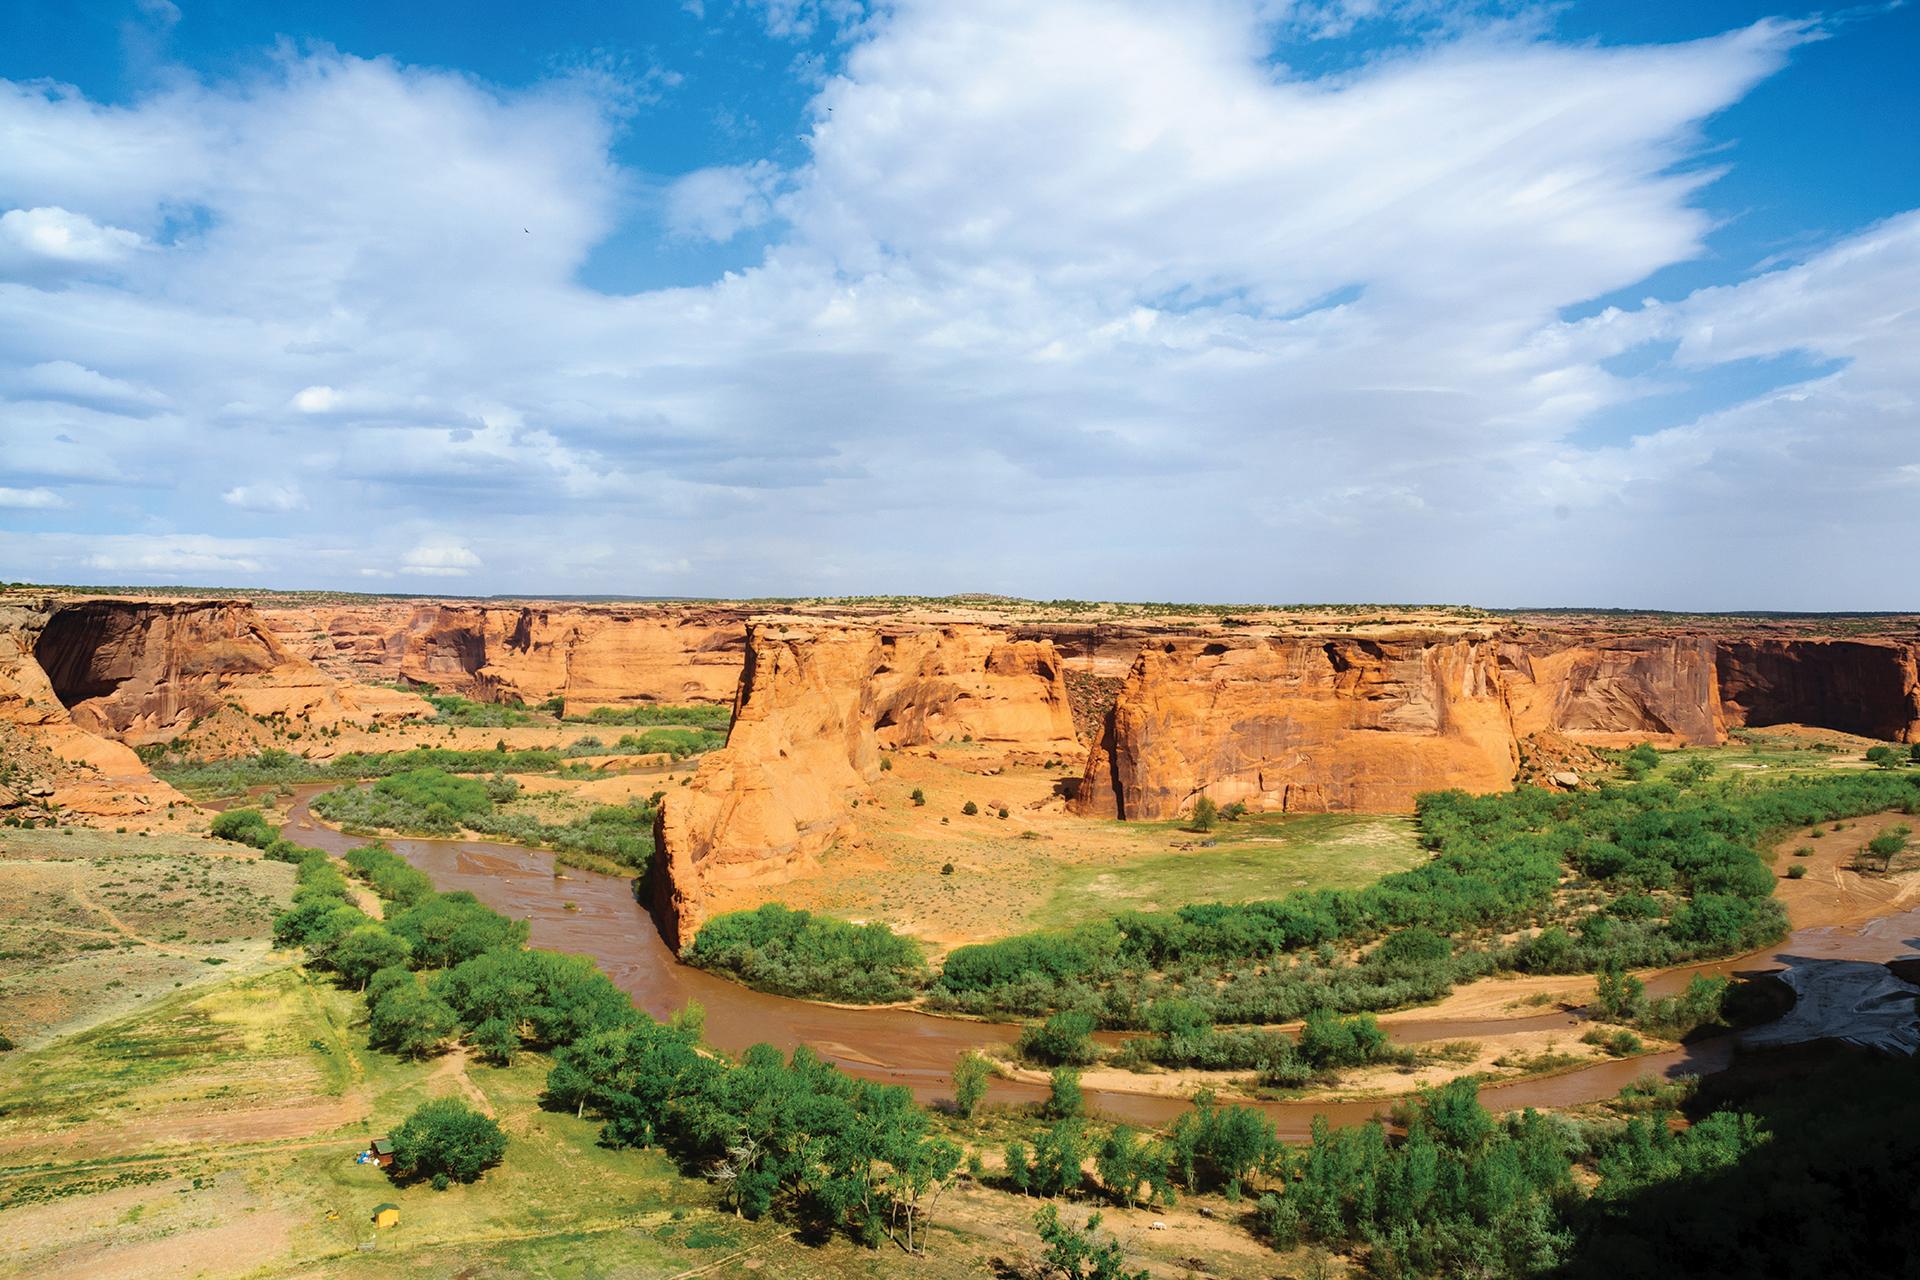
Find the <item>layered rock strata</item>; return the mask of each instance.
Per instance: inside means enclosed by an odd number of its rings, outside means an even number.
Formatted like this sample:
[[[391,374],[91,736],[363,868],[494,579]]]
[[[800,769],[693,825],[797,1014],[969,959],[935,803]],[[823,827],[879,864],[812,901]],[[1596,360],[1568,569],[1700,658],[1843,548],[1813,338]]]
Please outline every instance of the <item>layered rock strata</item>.
[[[1138,655],[1092,753],[1070,808],[1081,815],[1158,820],[1186,812],[1202,793],[1222,805],[1239,802],[1261,812],[1405,811],[1419,792],[1449,786],[1485,792],[1510,786],[1517,766],[1516,744],[1504,692],[1498,641],[1464,636],[1445,638],[1209,641],[1169,641]]]
[[[1011,640],[981,627],[852,626],[806,619],[764,619],[751,623],[728,744],[703,762],[688,787],[669,793],[658,817],[653,889],[654,911],[671,946],[690,941],[702,918],[706,890],[713,884],[785,880],[806,869],[824,848],[853,830],[854,802],[871,798],[881,750],[966,740],[1037,755],[1077,754],[1070,703],[1059,658],[1046,641]]]

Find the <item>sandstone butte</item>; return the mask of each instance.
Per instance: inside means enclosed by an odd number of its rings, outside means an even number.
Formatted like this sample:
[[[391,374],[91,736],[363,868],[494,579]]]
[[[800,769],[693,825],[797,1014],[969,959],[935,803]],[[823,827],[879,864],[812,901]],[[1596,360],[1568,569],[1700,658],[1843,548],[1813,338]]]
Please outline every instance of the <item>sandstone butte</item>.
[[[1804,723],[1895,741],[1920,741],[1920,631],[1911,619],[1711,619],[1394,610],[1371,616],[1279,610],[1178,616],[1135,611],[1095,616],[1034,606],[814,606],[768,615],[749,604],[624,604],[362,601],[339,604],[86,596],[13,590],[0,595],[0,732],[46,798],[75,813],[107,817],[183,803],[127,749],[186,732],[233,754],[258,748],[257,717],[283,716],[308,728],[428,715],[422,699],[371,683],[412,680],[483,700],[564,701],[569,710],[643,703],[732,702],[731,735],[661,807],[650,899],[671,944],[691,939],[713,885],[772,884],[807,872],[829,844],[858,835],[858,802],[870,797],[881,752],[969,739],[1014,760],[1064,759],[1081,774],[1068,806],[1086,818],[1160,819],[1188,811],[1199,796],[1279,811],[1407,811],[1420,791],[1450,786],[1486,792],[1591,760],[1591,746],[1714,744],[1738,727]]]

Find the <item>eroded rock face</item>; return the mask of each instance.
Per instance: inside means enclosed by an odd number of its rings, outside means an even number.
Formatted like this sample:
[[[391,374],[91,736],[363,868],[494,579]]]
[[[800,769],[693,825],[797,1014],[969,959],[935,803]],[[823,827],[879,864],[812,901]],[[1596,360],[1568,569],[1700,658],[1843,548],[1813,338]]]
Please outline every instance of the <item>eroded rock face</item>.
[[[1188,811],[1200,795],[1269,812],[1406,811],[1417,793],[1447,786],[1491,791],[1511,785],[1518,757],[1503,692],[1498,641],[1463,636],[1365,640],[1355,638],[1166,641],[1140,654],[1092,751],[1071,809],[1086,816],[1161,820]]]
[[[653,892],[654,911],[670,946],[684,946],[698,929],[708,888],[718,883],[779,882],[805,870],[828,845],[857,831],[855,801],[871,800],[881,750],[966,739],[1038,755],[1078,753],[1062,666],[1049,642],[1013,640],[981,627],[877,627],[785,618],[756,620],[750,627],[728,745],[702,762],[689,787],[668,793],[657,820]]]
[[[1572,633],[1531,637],[1502,646],[1502,676],[1517,735],[1563,734],[1597,746],[1628,746],[1645,740],[1667,745],[1707,745],[1724,741],[1726,728],[1717,687],[1716,639],[1703,633],[1599,638]]]
[[[422,700],[396,691],[358,688],[341,684],[283,647],[249,604],[239,601],[165,601],[92,599],[53,606],[34,641],[33,656],[75,724],[100,736],[136,745],[173,739],[197,720],[236,704],[244,716],[282,716],[318,727],[349,720],[364,722],[429,712]]]
[[[159,814],[171,804],[187,808],[185,797],[154,777],[130,747],[96,734],[76,724],[34,651],[55,609],[51,603],[0,603],[0,753],[17,804],[22,797],[41,796],[49,810],[112,818]]]
[[[532,706],[558,696],[572,712],[647,703],[729,703],[734,697],[744,656],[747,611],[723,606],[605,606],[396,603],[269,611],[277,634],[322,667],[355,679],[410,680],[485,701],[521,701]]]
[[[1920,741],[1920,673],[1917,669],[1915,644],[1886,640],[1758,639],[1723,640],[1716,650],[1719,696],[1728,723],[1757,727],[1786,723],[1812,724],[1881,739],[1906,742]]]

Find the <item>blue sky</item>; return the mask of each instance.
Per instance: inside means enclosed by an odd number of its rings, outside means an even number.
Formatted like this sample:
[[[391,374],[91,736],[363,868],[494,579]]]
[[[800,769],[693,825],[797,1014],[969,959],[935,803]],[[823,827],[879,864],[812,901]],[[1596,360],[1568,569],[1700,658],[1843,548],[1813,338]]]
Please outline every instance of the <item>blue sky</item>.
[[[1882,4],[1810,14],[1749,4],[1447,5],[1415,0],[859,4],[858,0],[516,5],[70,1],[0,11],[0,206],[0,575],[18,579],[518,593],[769,594],[980,591],[1138,599],[1416,600],[1714,608],[1917,608],[1916,577],[1859,552],[1912,534],[1920,481],[1920,214],[1920,9]]]

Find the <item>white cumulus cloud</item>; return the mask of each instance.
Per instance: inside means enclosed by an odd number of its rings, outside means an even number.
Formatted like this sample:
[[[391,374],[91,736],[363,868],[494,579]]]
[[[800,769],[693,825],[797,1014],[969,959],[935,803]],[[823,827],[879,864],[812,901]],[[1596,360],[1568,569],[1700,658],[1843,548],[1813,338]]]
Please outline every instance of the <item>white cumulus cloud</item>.
[[[73,519],[221,540],[139,545],[237,575],[241,561],[315,585],[370,574],[467,579],[484,590],[763,593],[977,589],[1126,598],[1411,599],[1773,607],[1911,604],[1849,548],[1894,517],[1857,496],[1913,471],[1909,221],[1897,219],[1811,251],[1800,264],[1676,301],[1568,322],[1567,313],[1708,252],[1701,188],[1740,151],[1706,147],[1701,126],[1786,65],[1811,28],[1772,20],[1684,44],[1578,44],[1426,3],[898,1],[883,7],[781,0],[765,16],[780,35],[837,30],[836,58],[806,113],[804,148],[685,174],[656,203],[613,153],[632,101],[609,101],[589,75],[512,91],[458,75],[325,51],[281,54],[266,71],[234,81],[179,81],[120,106],[38,83],[0,84],[0,218],[60,213],[77,270],[0,292],[0,483],[97,485]],[[644,211],[675,237],[725,242],[757,230],[765,255],[706,283],[613,296],[587,286],[597,248]],[[1795,354],[1837,366],[1706,414],[1591,441],[1582,432],[1725,363]],[[1290,65],[1294,40],[1396,21],[1422,33],[1331,77]],[[0,540],[0,573],[133,551]],[[1648,376],[1619,374],[1612,358],[1652,344],[1673,352]],[[260,509],[276,513],[274,547],[229,547]],[[15,264],[48,219],[0,226]]]
[[[0,487],[0,507],[21,510],[44,510],[60,508],[68,505],[67,501],[52,489],[42,486],[27,488]]]
[[[14,208],[0,214],[0,270],[40,267],[73,268],[116,264],[143,246],[145,240],[137,233],[118,227],[98,224],[87,216],[58,207],[37,207],[29,209]]]
[[[245,510],[257,512],[290,512],[305,509],[308,501],[297,485],[267,482],[260,482],[231,488],[222,495],[222,500],[229,505]]]
[[[457,541],[441,538],[434,538],[420,542],[407,552],[401,562],[400,569],[406,573],[429,576],[462,576],[482,567],[482,561],[472,550]]]

